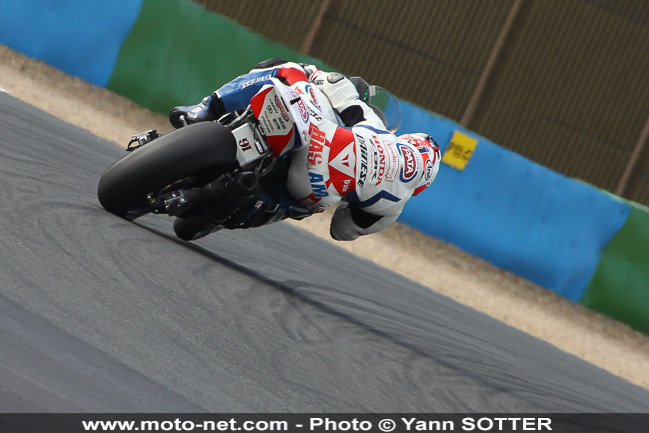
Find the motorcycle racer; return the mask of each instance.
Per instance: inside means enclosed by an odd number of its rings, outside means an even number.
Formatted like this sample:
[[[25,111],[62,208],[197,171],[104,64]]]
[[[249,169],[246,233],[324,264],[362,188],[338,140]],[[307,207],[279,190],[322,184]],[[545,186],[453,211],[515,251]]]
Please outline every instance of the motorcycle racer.
[[[397,219],[407,201],[429,187],[438,173],[441,157],[439,147],[428,134],[413,133],[396,136],[392,130],[399,126],[388,125],[380,110],[364,101],[353,82],[339,73],[327,73],[311,65],[303,65],[276,59],[271,59],[257,65],[251,72],[238,77],[215,91],[196,105],[175,107],[170,114],[170,122],[177,128],[183,125],[181,115],[189,123],[216,120],[226,113],[245,108],[252,102],[254,109],[255,97],[263,93],[277,79],[291,87],[302,81],[310,83],[325,94],[343,127],[324,116],[310,115],[307,128],[299,134],[306,143],[294,149],[278,149],[276,157],[289,157],[287,189],[294,199],[311,212],[319,212],[336,203],[340,203],[331,220],[330,233],[335,240],[348,241],[385,229]],[[315,95],[300,95],[319,107]]]

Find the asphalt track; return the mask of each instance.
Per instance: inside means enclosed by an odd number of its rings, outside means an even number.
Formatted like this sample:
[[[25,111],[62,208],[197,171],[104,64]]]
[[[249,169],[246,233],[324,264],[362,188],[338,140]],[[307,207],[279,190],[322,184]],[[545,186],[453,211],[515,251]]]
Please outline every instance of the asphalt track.
[[[174,238],[169,217],[151,215],[131,224],[104,211],[96,200],[96,186],[101,172],[124,153],[115,146],[6,95],[0,93],[0,237],[3,245],[0,266],[0,407],[3,412],[541,412],[649,412],[649,392],[387,270],[353,256],[305,232],[284,224],[253,230],[217,233],[193,245]]]

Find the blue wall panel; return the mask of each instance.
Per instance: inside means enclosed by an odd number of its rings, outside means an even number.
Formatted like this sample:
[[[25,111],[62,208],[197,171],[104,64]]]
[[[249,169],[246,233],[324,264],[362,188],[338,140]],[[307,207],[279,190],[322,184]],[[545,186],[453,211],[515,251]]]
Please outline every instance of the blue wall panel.
[[[141,0],[38,0],[2,0],[0,4],[0,43],[34,58],[42,60],[66,72],[77,76],[95,85],[105,86],[109,79],[121,45],[127,34],[138,16]]]
[[[565,177],[492,143],[449,120],[402,102],[404,121],[398,133],[421,131],[429,133],[436,139],[444,151],[456,129],[480,140],[464,171],[459,171],[443,164],[436,180],[428,190],[408,202],[400,220],[432,236],[454,244],[467,251],[574,301],[580,300],[597,265],[603,248],[624,223],[630,210],[628,205],[590,186]]]

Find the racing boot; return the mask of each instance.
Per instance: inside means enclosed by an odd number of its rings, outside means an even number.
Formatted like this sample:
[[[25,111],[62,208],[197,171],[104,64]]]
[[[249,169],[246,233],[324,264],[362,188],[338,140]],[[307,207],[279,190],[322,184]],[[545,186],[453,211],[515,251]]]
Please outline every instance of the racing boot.
[[[190,106],[178,106],[172,109],[169,115],[169,122],[177,129],[186,125],[183,122],[183,117],[187,125],[199,122],[208,121],[213,121],[218,119],[225,114],[225,109],[222,101],[215,93],[214,95],[204,97],[199,104]]]

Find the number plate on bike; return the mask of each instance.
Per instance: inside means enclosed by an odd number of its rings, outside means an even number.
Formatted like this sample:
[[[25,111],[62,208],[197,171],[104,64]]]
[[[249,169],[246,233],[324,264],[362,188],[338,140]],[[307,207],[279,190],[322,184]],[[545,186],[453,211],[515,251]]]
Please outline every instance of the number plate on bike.
[[[266,153],[266,149],[265,144],[255,139],[255,135],[253,129],[250,124],[245,124],[233,130],[232,132],[237,142],[237,158],[241,166],[244,166],[257,160]]]

